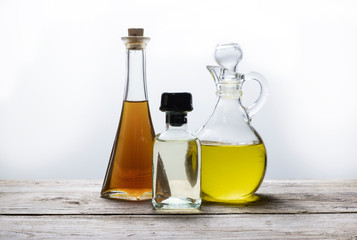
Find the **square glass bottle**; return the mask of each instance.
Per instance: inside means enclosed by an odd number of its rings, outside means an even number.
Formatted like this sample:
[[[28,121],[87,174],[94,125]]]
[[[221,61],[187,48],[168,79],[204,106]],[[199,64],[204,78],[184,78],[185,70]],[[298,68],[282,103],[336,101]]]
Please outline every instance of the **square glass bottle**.
[[[166,113],[166,130],[162,133],[157,135],[154,141],[153,154],[153,195],[152,202],[155,209],[196,209],[200,207],[201,203],[201,147],[198,138],[188,131],[186,126],[187,120],[187,112],[192,111],[192,97],[190,93],[162,93],[161,104],[160,110]]]

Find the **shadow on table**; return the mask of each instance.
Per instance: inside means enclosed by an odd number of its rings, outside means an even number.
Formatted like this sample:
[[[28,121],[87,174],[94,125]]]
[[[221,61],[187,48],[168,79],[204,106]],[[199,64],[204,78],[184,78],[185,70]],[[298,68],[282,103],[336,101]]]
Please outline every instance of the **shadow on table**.
[[[233,202],[228,203],[214,202],[208,202],[204,201],[203,204],[203,206],[210,206],[214,205],[218,206],[235,207],[239,207],[258,206],[264,206],[274,204],[279,202],[279,199],[273,196],[269,195],[262,194],[258,194],[256,195],[255,195],[249,199],[245,199],[240,201],[238,200],[232,203]]]

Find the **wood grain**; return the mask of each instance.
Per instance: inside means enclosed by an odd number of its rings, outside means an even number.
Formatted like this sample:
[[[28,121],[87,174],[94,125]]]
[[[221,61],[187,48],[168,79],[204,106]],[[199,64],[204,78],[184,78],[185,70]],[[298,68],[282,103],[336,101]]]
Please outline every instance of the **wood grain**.
[[[2,180],[0,184],[0,239],[128,239],[269,239],[348,239],[357,240],[357,180],[268,180],[264,182],[258,193],[261,197],[259,201],[244,205],[224,205],[209,203],[205,203],[200,211],[188,212],[181,212],[153,211],[150,202],[127,202],[104,199],[99,197],[101,182],[96,180],[86,181],[82,180],[40,181],[14,181]]]
[[[122,216],[27,216],[23,217],[17,216],[1,216],[0,239],[99,239],[219,239],[341,239],[357,239],[357,214],[291,214],[287,215],[281,214],[268,215],[264,214],[257,214],[251,215],[240,214],[236,215],[186,215]]]
[[[2,180],[0,183],[0,214],[28,214],[32,215],[37,214],[97,214],[122,215],[139,214],[144,215],[163,214],[153,210],[150,202],[127,202],[104,199],[99,197],[101,185],[101,181],[94,180],[86,181],[82,180],[40,181],[7,181]],[[267,214],[288,213],[292,214],[303,213],[357,213],[357,180],[266,180],[261,187],[258,192],[261,198],[259,201],[244,205],[224,205],[208,203],[202,205],[200,214],[235,214],[239,213],[252,214]]]

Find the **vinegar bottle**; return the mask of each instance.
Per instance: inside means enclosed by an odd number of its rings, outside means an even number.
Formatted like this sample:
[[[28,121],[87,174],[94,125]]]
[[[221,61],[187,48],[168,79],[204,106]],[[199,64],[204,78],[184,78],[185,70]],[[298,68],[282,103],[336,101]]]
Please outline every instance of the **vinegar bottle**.
[[[147,94],[145,64],[145,52],[146,44],[150,39],[143,36],[143,29],[128,29],[129,36],[122,38],[127,49],[126,54],[126,63],[127,69],[125,94],[120,121],[106,173],[101,192],[101,196],[107,198],[134,201],[147,200],[152,198],[152,154],[153,140],[155,136],[150,114]]]
[[[154,209],[172,209],[179,210],[196,209],[200,207],[201,203],[200,190],[201,192],[201,163],[200,152],[201,150],[199,141],[196,136],[189,132],[186,127],[187,119],[187,112],[192,111],[192,95],[189,93],[162,93],[161,104],[160,110],[166,113],[166,130],[156,136],[153,149],[153,197],[152,201]]]

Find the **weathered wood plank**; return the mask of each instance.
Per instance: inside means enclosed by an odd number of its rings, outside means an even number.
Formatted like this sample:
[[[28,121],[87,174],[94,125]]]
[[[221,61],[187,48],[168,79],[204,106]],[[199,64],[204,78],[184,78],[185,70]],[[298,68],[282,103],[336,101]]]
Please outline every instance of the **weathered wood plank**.
[[[239,239],[328,239],[357,239],[357,214],[276,214],[272,215],[260,214],[241,215],[185,215],[128,216],[24,216],[0,216],[0,239],[123,239],[151,239],[155,238],[160,239]]]
[[[101,181],[95,180],[25,181],[18,181],[0,180],[0,214],[124,214],[161,214],[151,209],[151,202],[128,202],[108,200],[99,197],[101,185]],[[247,205],[248,206],[236,205],[203,204],[200,214],[219,214],[252,213],[256,214],[283,213],[357,213],[357,180],[266,180],[258,192],[261,196],[261,200]]]

